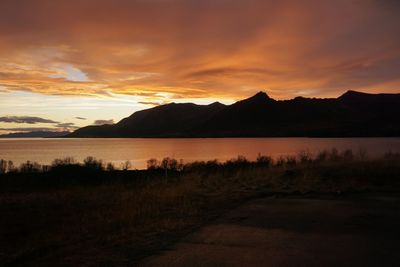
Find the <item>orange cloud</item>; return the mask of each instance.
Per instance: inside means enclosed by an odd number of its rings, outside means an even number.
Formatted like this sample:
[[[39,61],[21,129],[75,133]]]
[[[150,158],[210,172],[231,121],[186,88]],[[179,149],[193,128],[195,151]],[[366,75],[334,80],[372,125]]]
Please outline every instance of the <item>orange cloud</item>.
[[[53,1],[49,0],[3,0],[0,4],[0,86],[8,90],[25,90],[47,94],[66,95],[84,95],[106,97],[112,94],[125,94],[142,96],[143,102],[162,103],[169,100],[185,98],[216,98],[239,99],[261,89],[267,90],[272,97],[287,98],[301,94],[316,96],[336,96],[349,88],[373,92],[382,91],[393,92],[398,90],[400,83],[400,53],[399,6],[393,1],[353,1],[285,0],[281,1],[191,0],[156,0],[152,1],[104,0],[83,0],[75,4],[66,0]]]

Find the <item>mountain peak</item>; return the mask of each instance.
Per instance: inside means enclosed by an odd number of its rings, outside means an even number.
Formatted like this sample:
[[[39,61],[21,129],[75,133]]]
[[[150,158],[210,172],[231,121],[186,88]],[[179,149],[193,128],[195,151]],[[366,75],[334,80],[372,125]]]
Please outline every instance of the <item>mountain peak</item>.
[[[224,107],[226,106],[218,101],[217,101],[215,102],[214,102],[208,105],[210,107],[214,107],[221,108],[219,107]]]
[[[261,91],[252,96],[243,100],[237,102],[233,105],[247,105],[251,106],[253,105],[258,106],[268,104],[272,102],[275,102],[275,100],[274,100],[268,96],[265,92]]]
[[[356,97],[370,95],[366,93],[365,93],[352,90],[348,90],[348,91],[344,93],[344,94],[339,97],[339,98],[343,98]]]
[[[244,100],[238,102],[260,103],[262,103],[274,101],[264,92],[262,90],[251,97]]]
[[[265,99],[270,99],[270,98],[267,94],[267,93],[263,91],[260,91],[257,93],[252,97],[250,98]]]

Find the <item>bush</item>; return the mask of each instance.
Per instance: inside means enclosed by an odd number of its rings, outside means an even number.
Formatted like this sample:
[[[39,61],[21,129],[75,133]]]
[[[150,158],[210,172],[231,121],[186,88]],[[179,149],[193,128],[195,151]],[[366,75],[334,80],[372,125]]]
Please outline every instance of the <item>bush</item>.
[[[128,170],[132,168],[132,163],[130,161],[126,161],[123,163],[121,163],[121,170],[127,171]]]
[[[104,169],[104,168],[102,160],[98,160],[95,158],[91,156],[90,156],[84,159],[84,167],[88,169],[99,171],[105,170]]]
[[[269,167],[270,166],[273,164],[273,159],[269,156],[264,156],[260,154],[259,153],[256,160],[256,164],[259,166]]]
[[[161,168],[165,170],[170,170],[177,171],[178,169],[178,162],[177,160],[172,158],[166,157],[161,162]]]
[[[360,160],[366,160],[368,156],[367,153],[366,149],[360,148],[357,152],[357,158]]]
[[[320,151],[315,158],[315,161],[320,162],[328,160],[329,156],[330,158],[329,151],[325,150],[322,151]]]
[[[354,159],[353,151],[350,149],[346,149],[348,150],[344,150],[341,155],[344,160],[351,161]]]
[[[50,165],[53,167],[65,166],[72,165],[76,164],[76,162],[74,158],[72,157],[67,157],[63,159],[57,159],[53,160],[52,164]]]
[[[7,161],[3,159],[0,159],[0,174],[4,174],[15,171],[13,162],[11,161]]]
[[[152,158],[148,160],[147,161],[147,169],[150,170],[154,170],[158,168],[159,168],[159,163],[157,159],[153,158]]]
[[[37,173],[42,171],[42,169],[41,165],[36,162],[27,161],[26,163],[22,163],[19,168],[19,171],[22,173]]]
[[[285,164],[285,158],[283,156],[279,156],[277,160],[276,161],[275,166],[279,166],[277,167],[282,166]]]
[[[113,163],[107,163],[106,168],[107,171],[115,171],[115,167]]]
[[[15,169],[13,161],[9,160],[8,162],[8,166],[7,169],[8,167],[7,171],[10,172],[14,172],[15,170]]]
[[[329,160],[334,161],[338,161],[340,158],[338,150],[335,148],[333,148],[328,155],[329,155]]]
[[[299,152],[298,156],[300,163],[304,164],[311,163],[313,160],[311,152],[307,150],[304,150]]]
[[[246,157],[239,155],[236,159],[232,159],[227,161],[223,164],[225,167],[232,168],[242,168],[246,167],[250,165],[250,163],[246,158]]]
[[[2,159],[0,159],[0,174],[5,174],[7,171],[7,161],[6,161]]]
[[[295,156],[286,156],[285,161],[286,165],[291,166],[295,166],[297,164],[297,160]]]

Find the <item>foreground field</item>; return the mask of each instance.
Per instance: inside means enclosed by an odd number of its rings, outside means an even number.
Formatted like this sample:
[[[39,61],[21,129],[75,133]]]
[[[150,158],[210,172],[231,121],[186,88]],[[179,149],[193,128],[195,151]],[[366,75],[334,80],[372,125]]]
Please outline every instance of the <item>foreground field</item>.
[[[383,159],[368,159],[362,155],[356,156],[347,151],[342,153],[333,152],[313,157],[303,153],[296,158],[288,157],[273,161],[269,158],[260,156],[256,163],[241,158],[222,164],[216,162],[196,163],[179,166],[172,159],[159,163],[149,160],[149,171],[115,170],[111,167],[107,171],[95,164],[83,166],[72,163],[59,162],[52,168],[40,171],[33,169],[8,172],[0,176],[0,212],[2,216],[0,223],[0,266],[117,266],[134,265],[146,261],[147,257],[164,249],[200,227],[235,207],[251,199],[274,195],[305,195],[313,193],[327,194],[335,198],[359,192],[379,192],[385,195],[400,191],[400,159],[397,155],[389,154]]]

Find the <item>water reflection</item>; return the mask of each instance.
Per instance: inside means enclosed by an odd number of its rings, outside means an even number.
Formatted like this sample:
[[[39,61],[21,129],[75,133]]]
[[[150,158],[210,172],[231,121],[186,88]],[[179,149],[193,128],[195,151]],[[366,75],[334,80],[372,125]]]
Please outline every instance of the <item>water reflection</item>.
[[[90,155],[108,162],[112,162],[118,165],[122,162],[129,160],[133,163],[133,168],[146,168],[146,161],[151,158],[161,159],[168,156],[188,162],[196,160],[206,160],[217,159],[222,161],[242,155],[253,161],[259,153],[276,157],[282,155],[295,154],[303,150],[308,150],[312,152],[318,152],[325,149],[330,149],[334,147],[340,150],[349,149],[367,149],[369,156],[376,156],[388,151],[400,152],[400,138],[220,138],[199,138],[197,139],[0,139],[0,158],[14,161],[17,165],[28,160],[36,161],[42,164],[50,164],[53,159],[71,156],[80,161]]]

